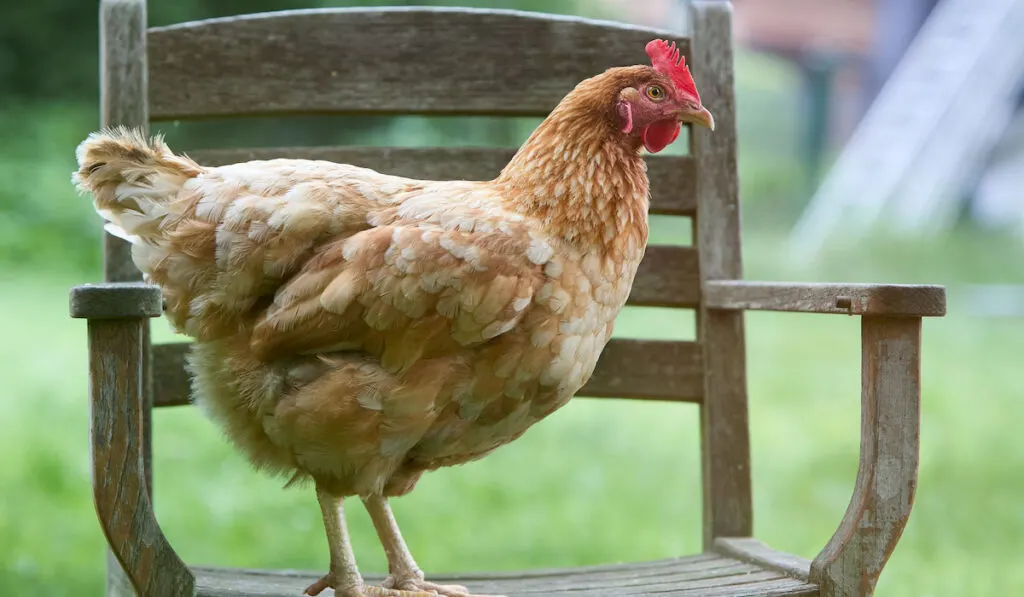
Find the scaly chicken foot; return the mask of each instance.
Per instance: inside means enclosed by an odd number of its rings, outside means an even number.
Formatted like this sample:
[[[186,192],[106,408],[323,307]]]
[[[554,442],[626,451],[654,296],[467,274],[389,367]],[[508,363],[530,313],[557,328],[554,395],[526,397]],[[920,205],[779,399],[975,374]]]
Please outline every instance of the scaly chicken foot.
[[[381,585],[387,589],[394,589],[414,591],[423,591],[428,594],[449,597],[498,597],[492,596],[471,594],[466,587],[459,585],[438,584],[425,580],[424,574],[415,561],[402,536],[387,499],[378,495],[363,497],[363,502],[369,514],[385,552],[389,567],[389,575]]]
[[[404,590],[400,588],[388,588],[365,585],[357,567],[351,545],[343,510],[343,500],[330,494],[318,485],[316,491],[322,514],[330,552],[330,572],[306,588],[303,595],[316,596],[328,588],[333,588],[337,597],[438,597],[436,592],[417,590]]]

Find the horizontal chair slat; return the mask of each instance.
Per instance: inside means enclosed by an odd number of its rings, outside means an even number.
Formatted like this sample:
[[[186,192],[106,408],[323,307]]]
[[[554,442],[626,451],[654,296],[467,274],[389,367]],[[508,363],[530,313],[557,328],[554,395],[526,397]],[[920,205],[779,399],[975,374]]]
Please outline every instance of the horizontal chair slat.
[[[701,346],[695,342],[612,339],[605,348],[593,375],[585,387],[578,392],[579,396],[645,399],[671,401],[700,402],[703,396],[703,371]]]
[[[456,148],[339,147],[293,147],[289,148],[257,148],[204,150],[188,151],[189,156],[204,165],[217,166],[247,161],[284,158],[322,160],[355,165],[394,175],[427,180],[488,180],[496,177],[516,151],[511,149],[464,147]],[[696,206],[694,161],[690,156],[646,156],[651,187],[651,213],[664,215],[693,215]]]
[[[190,388],[191,380],[185,368],[185,357],[192,343],[182,342],[164,344],[157,344],[152,346],[152,366],[151,370],[153,393],[153,403],[154,407],[186,405],[190,403]]]
[[[699,305],[701,297],[698,251],[693,247],[684,247],[661,245],[652,245],[647,247],[646,254],[638,269],[628,301],[628,305],[686,308],[693,308]]]
[[[594,374],[578,395],[593,397],[635,398],[670,401],[701,402],[703,394],[703,374],[700,344],[692,342],[682,342],[612,339],[605,348]],[[153,349],[153,372],[154,406],[178,406],[188,404],[190,380],[183,366],[190,343],[156,344]]]
[[[604,22],[517,11],[428,8],[298,10],[207,20],[149,29],[148,42],[150,116],[155,120],[251,114],[314,113],[386,113],[544,115],[578,82],[614,66],[648,63],[644,45],[654,37],[674,39],[689,58],[689,42],[668,32]]]

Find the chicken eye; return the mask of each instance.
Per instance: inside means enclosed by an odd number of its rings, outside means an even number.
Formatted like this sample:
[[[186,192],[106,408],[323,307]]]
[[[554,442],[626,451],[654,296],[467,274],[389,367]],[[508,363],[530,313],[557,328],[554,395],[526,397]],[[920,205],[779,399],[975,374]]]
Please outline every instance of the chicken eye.
[[[656,85],[652,85],[647,88],[647,96],[651,99],[655,101],[660,101],[664,99],[665,93],[662,87]]]

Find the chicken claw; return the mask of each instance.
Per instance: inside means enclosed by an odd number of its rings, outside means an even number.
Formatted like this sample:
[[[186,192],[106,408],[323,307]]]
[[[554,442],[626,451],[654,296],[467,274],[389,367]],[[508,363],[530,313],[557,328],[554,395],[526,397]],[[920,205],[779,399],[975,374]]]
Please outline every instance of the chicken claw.
[[[388,588],[360,584],[356,586],[343,589],[336,588],[334,576],[329,573],[305,589],[303,595],[313,597],[318,595],[327,588],[334,588],[336,597],[438,597],[438,592],[426,590],[411,590]],[[458,597],[462,597],[463,594],[452,594]]]
[[[403,591],[412,591],[419,595],[418,591],[423,591],[428,594],[444,597],[504,597],[499,596],[472,594],[465,586],[459,585],[439,584],[424,580],[422,576],[416,575],[404,578],[399,578],[392,573],[381,585],[387,589],[398,589]]]

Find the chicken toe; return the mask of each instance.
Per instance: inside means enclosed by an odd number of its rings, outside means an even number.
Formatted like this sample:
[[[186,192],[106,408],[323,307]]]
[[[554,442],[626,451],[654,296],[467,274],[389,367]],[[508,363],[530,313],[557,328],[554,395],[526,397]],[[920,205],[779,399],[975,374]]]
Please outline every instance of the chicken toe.
[[[303,592],[303,596],[316,597],[323,591],[328,588],[333,588],[336,581],[332,574],[327,574],[307,587]]]
[[[329,573],[311,585],[304,591],[303,595],[314,597],[318,595],[327,588],[335,588],[335,597],[438,597],[438,593],[434,591],[420,590],[408,590],[365,585],[359,583],[355,586],[337,589],[334,575]]]
[[[417,576],[401,578],[393,574],[384,581],[383,586],[390,588],[399,589],[405,591],[424,591],[432,595],[436,595],[446,597],[501,597],[475,594],[470,593],[469,589],[461,585],[439,584],[424,580],[421,576]]]
[[[362,597],[437,597],[438,593],[430,591],[390,589],[374,586],[366,586],[363,590]]]

